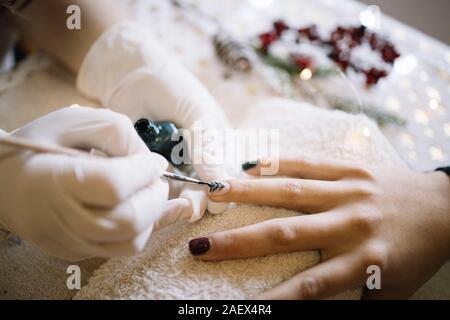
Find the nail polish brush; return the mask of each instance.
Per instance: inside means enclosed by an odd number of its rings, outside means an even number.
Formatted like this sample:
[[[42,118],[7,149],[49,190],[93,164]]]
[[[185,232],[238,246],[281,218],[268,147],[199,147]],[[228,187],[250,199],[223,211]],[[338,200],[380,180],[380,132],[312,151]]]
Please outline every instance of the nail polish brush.
[[[209,188],[210,192],[213,192],[218,191],[224,188],[225,187],[221,182],[215,181],[206,181],[192,178],[169,172],[164,172],[163,177],[174,180],[179,181],[197,184],[200,185],[207,185]]]

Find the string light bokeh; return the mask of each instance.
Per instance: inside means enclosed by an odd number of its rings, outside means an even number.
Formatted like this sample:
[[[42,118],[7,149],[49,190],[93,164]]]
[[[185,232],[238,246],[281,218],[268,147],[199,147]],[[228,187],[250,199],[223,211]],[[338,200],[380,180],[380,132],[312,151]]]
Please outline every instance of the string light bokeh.
[[[399,49],[402,55],[395,63],[392,74],[377,87],[368,92],[361,89],[360,93],[364,100],[374,101],[387,110],[395,113],[407,120],[407,125],[403,128],[381,128],[384,133],[407,163],[412,167],[419,170],[426,170],[450,162],[450,48],[418,31],[390,18],[383,15],[376,6],[366,6],[353,1],[336,1],[328,0],[300,2],[287,0],[276,4],[272,1],[247,0],[250,6],[241,10],[257,10],[260,15],[262,11],[266,13],[264,19],[283,18],[289,21],[304,22],[304,24],[315,23],[322,28],[331,27],[337,25],[354,24],[360,22],[370,28],[388,37]],[[307,70],[304,74],[300,74],[300,80],[310,80]],[[245,23],[252,24],[261,19],[260,17]],[[367,133],[363,127],[361,134]]]
[[[408,165],[417,170],[428,170],[450,163],[450,48],[424,34],[377,11],[377,9],[352,0],[279,0],[229,0],[225,2],[202,0],[185,0],[195,3],[209,14],[214,16],[237,38],[247,40],[270,27],[273,21],[281,18],[293,25],[303,26],[315,24],[325,32],[339,26],[353,26],[362,22],[393,43],[401,54],[388,77],[383,79],[370,90],[366,90],[356,79],[354,85],[361,100],[372,102],[382,109],[395,114],[406,120],[407,124],[403,127],[387,126],[381,130]],[[151,20],[152,26],[161,31],[161,40],[169,45],[173,44],[173,49],[180,59],[189,62],[201,49],[204,55],[194,58],[199,60],[198,73],[202,79],[213,79],[207,75],[215,70],[214,64],[218,61],[211,60],[211,45],[208,41],[207,25],[195,16],[190,19],[190,24],[196,31],[198,38],[189,38],[188,34],[184,34],[183,42],[189,42],[189,47],[197,47],[191,51],[188,47],[180,45],[179,30],[173,23],[183,23],[183,14],[175,14],[162,2],[152,1],[156,16]],[[249,97],[264,96],[264,88],[256,81],[247,83],[243,89]],[[308,83],[312,75],[307,70],[298,75],[299,80]],[[369,139],[366,128],[362,127],[356,130],[361,137]],[[148,20],[148,15],[141,12],[140,14]],[[227,85],[232,86],[233,80]]]

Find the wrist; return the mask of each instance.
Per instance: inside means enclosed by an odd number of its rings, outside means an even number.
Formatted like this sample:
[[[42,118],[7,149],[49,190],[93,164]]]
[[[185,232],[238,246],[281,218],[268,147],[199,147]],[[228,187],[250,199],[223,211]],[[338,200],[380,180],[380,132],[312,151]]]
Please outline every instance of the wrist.
[[[104,105],[108,105],[112,94],[123,80],[134,71],[146,66],[149,63],[158,66],[164,65],[168,62],[166,54],[159,52],[162,50],[151,32],[136,22],[126,20],[115,24],[106,29],[91,46],[80,67],[77,79],[77,89],[88,98],[99,100]],[[157,61],[153,64],[150,58],[154,55],[160,57],[164,61]]]

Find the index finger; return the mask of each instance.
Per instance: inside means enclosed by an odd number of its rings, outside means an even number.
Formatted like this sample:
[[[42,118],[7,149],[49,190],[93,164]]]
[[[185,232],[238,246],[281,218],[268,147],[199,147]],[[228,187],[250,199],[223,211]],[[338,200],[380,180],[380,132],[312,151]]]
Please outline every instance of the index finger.
[[[280,207],[311,213],[321,212],[332,208],[345,199],[349,200],[356,192],[351,184],[345,181],[324,181],[288,178],[267,178],[265,179],[236,179],[223,182],[224,188],[216,191],[211,191],[208,193],[211,200],[219,202],[238,202]]]

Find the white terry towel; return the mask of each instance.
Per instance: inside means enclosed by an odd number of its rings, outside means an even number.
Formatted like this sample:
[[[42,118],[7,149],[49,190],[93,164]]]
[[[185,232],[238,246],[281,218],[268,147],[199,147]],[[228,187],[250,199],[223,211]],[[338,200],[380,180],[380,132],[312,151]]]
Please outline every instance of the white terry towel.
[[[219,216],[208,215],[202,220],[190,225],[181,223],[155,233],[151,238],[147,249],[141,254],[131,258],[110,259],[96,271],[89,281],[75,297],[75,299],[245,299],[274,286],[293,275],[320,262],[320,254],[316,251],[301,252],[275,255],[257,258],[218,262],[203,262],[194,260],[188,252],[187,244],[190,239],[212,232],[246,225],[273,218],[296,215],[300,213],[287,210],[245,205],[237,205]],[[241,127],[246,128],[265,129],[276,128],[280,129],[280,156],[315,156],[323,158],[333,158],[346,159],[375,164],[402,165],[402,161],[373,123],[363,116],[352,116],[339,112],[324,111],[305,104],[301,104],[282,99],[269,99],[252,107]],[[360,289],[342,293],[337,297],[356,299],[360,297]]]
[[[94,298],[245,298],[265,289],[318,262],[319,258],[318,252],[307,252],[245,260],[216,263],[205,263],[194,261],[187,252],[187,240],[214,230],[221,230],[275,217],[297,214],[286,210],[245,206],[238,206],[219,216],[209,216],[194,225],[178,225],[154,234],[147,249],[143,254],[127,259],[112,259],[102,266],[76,297],[77,299]],[[281,148],[282,155],[293,154],[358,160],[370,163],[401,164],[399,158],[374,124],[362,116],[352,116],[339,112],[331,112],[285,100],[267,100],[267,101],[249,109],[247,117],[238,126],[244,128],[280,128]],[[74,91],[73,78],[68,78],[65,72],[41,57],[35,56],[15,72],[12,80],[26,76],[26,81],[17,81],[18,85],[0,82],[0,126],[7,130],[12,130],[37,117],[62,106],[75,103],[90,105]],[[12,241],[0,244],[0,299],[19,298],[51,298],[68,299],[75,293],[67,289],[66,284],[68,263],[47,256],[27,243]],[[99,259],[83,261],[80,265],[83,286],[93,271],[103,262]],[[346,296],[356,298],[358,294],[354,293]]]
[[[194,225],[178,225],[154,234],[147,249],[143,254],[127,259],[112,259],[102,266],[75,298],[150,298],[244,298],[270,287],[296,273],[319,262],[318,252],[307,252],[245,260],[216,263],[206,263],[194,261],[187,252],[187,240],[214,230],[221,230],[284,215],[292,215],[297,213],[283,210],[245,206],[239,206],[219,216],[209,216]],[[244,128],[280,128],[281,146],[281,155],[301,155],[358,160],[369,163],[402,164],[397,155],[373,123],[362,116],[352,116],[339,112],[331,112],[285,100],[268,100],[249,109],[247,117],[238,126]],[[0,78],[0,125],[3,129],[12,130],[37,117],[62,106],[77,103],[84,105],[91,105],[75,92],[73,84],[74,79],[67,76],[65,72],[45,59],[34,57],[14,73],[10,83],[2,83],[7,77]],[[19,298],[71,298],[75,292],[67,289],[66,284],[68,263],[51,258],[25,242],[9,242],[0,244],[0,299]],[[80,262],[83,286],[95,268],[103,262],[99,259]],[[357,298],[359,293],[346,293],[346,297]],[[27,81],[19,81],[23,75]]]

